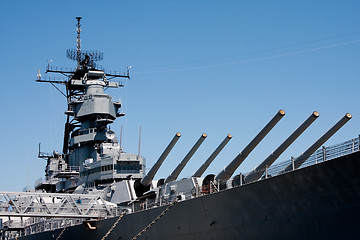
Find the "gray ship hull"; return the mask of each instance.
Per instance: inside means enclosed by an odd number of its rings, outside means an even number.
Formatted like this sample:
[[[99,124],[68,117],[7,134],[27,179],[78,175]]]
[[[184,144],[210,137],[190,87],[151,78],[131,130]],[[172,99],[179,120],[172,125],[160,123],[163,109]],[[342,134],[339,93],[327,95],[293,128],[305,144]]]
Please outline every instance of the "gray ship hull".
[[[197,198],[176,203],[172,208],[138,239],[208,240],[223,239],[359,239],[358,229],[360,225],[360,151],[345,156],[256,182]],[[125,215],[106,239],[126,240],[131,239],[157,217],[166,207],[166,206],[126,215]],[[66,229],[60,239],[101,239],[113,225],[118,218],[114,218],[95,222],[96,230],[91,230],[85,225],[72,226]],[[54,231],[41,233],[19,238],[18,239],[40,240],[56,239],[63,229],[59,229]]]

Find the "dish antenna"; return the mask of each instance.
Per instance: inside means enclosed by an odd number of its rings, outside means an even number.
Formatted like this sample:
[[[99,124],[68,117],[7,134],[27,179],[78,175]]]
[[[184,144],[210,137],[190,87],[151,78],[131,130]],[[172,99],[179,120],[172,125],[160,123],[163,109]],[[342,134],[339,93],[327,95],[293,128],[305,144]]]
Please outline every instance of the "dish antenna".
[[[111,140],[115,138],[115,136],[116,136],[114,131],[110,130],[108,130],[105,134],[106,138],[109,140]]]

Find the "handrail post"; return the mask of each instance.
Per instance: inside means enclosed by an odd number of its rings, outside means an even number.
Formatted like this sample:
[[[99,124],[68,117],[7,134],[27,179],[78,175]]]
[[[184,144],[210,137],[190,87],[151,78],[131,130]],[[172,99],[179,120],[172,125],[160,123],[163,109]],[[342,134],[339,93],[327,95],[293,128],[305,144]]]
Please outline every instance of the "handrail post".
[[[266,165],[265,170],[265,179],[269,178],[268,177],[268,165]]]
[[[243,182],[242,180],[243,176],[241,172],[239,175],[240,179],[240,186],[242,186]]]
[[[293,156],[291,156],[292,168],[293,172],[295,169],[295,161]]]
[[[324,145],[322,148],[323,162],[326,161],[326,148]]]
[[[355,139],[353,139],[352,142],[352,154],[355,150]]]

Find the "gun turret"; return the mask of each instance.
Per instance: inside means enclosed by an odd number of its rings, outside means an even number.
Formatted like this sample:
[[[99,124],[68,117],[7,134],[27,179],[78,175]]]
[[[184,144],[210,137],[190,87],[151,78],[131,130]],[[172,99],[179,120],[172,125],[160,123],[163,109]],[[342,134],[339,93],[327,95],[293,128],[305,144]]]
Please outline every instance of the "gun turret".
[[[205,139],[208,136],[204,132],[192,148],[180,163],[172,173],[166,178],[165,183],[168,183],[172,181],[176,180],[180,173],[193,155]]]
[[[257,180],[263,175],[267,167],[271,166],[282,153],[301,135],[314,121],[318,118],[319,114],[317,111],[314,111],[311,116],[308,117],[303,123],[303,124],[298,127],[282,144],[251,172],[245,176],[245,182],[249,182]]]
[[[250,153],[259,143],[270,131],[278,122],[285,114],[285,111],[281,109],[277,113],[270,121],[241,152],[233,159],[231,163],[227,166],[219,173],[215,176],[215,180],[217,180],[223,182],[227,181],[232,175],[240,165]]]
[[[193,177],[201,177],[202,175],[211,163],[225,146],[230,140],[232,137],[232,135],[228,134],[224,140],[221,143],[209,157],[204,163],[192,176]]]
[[[343,117],[331,128],[321,137],[312,145],[304,152],[294,160],[294,169],[297,169],[319,148],[333,135],[344,125],[353,117],[350,113],[346,113],[344,117]],[[283,171],[284,173],[293,169],[293,165],[292,163],[285,167]]]
[[[136,180],[134,186],[136,193],[138,197],[142,195],[146,191],[150,190],[150,184],[163,162],[170,152],[178,140],[181,136],[181,133],[177,132],[169,144],[156,162],[150,170],[147,175],[140,180]]]

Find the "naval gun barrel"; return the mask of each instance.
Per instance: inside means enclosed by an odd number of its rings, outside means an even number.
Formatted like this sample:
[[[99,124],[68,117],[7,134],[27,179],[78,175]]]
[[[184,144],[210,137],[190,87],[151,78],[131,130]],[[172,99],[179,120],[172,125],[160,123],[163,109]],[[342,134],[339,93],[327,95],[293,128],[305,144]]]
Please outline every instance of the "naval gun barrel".
[[[267,167],[271,166],[282,153],[301,135],[319,116],[319,113],[316,111],[314,111],[311,116],[308,117],[290,136],[272,153],[261,163],[252,171],[245,176],[245,181],[248,182],[254,181],[259,179],[264,173],[266,171],[266,167]]]
[[[231,133],[230,135],[229,133],[224,140],[221,143],[209,157],[203,164],[192,176],[193,177],[201,177],[202,175],[211,163],[225,146],[230,140],[232,137]]]
[[[250,153],[259,143],[270,131],[279,121],[285,114],[285,111],[281,109],[276,114],[270,121],[255,137],[232,161],[229,165],[224,168],[221,172],[216,175],[214,179],[220,181],[224,182],[228,180],[240,165]]]
[[[204,132],[195,144],[184,158],[171,174],[166,178],[165,183],[168,183],[172,181],[176,180],[180,173],[193,155],[205,139],[208,136]]]
[[[297,169],[318,149],[332,136],[344,125],[353,117],[350,113],[346,113],[341,119],[311,146],[304,152],[294,160],[294,169]],[[283,171],[284,173],[293,169],[293,165],[292,163],[285,167]]]
[[[154,177],[157,172],[165,159],[168,155],[178,140],[181,136],[181,133],[177,132],[169,144],[156,162],[145,177],[141,180],[141,184],[145,186],[151,185],[150,184]]]

